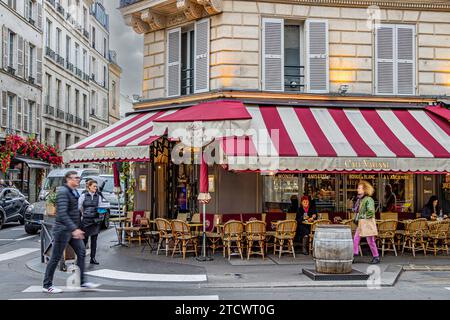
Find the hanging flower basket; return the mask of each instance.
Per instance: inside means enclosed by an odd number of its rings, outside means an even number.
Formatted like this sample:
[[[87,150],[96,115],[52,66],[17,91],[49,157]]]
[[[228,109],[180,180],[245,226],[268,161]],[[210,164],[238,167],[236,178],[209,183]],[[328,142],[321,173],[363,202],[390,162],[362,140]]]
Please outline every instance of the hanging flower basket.
[[[10,166],[11,160],[17,155],[27,156],[33,159],[40,160],[55,165],[62,165],[63,160],[59,150],[52,146],[41,143],[35,137],[31,136],[27,138],[24,138],[18,135],[7,135],[4,143],[0,147],[0,169],[4,174]]]

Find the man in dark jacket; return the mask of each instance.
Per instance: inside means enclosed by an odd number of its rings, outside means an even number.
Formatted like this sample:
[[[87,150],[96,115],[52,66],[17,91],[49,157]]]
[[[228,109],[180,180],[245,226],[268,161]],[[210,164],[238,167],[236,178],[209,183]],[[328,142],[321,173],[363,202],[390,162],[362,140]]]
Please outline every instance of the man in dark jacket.
[[[53,244],[52,254],[47,266],[43,286],[43,291],[51,294],[63,292],[62,290],[53,286],[53,280],[55,269],[68,243],[75,251],[77,258],[77,263],[80,273],[80,278],[81,288],[91,289],[99,286],[85,281],[84,273],[85,257],[84,233],[80,228],[81,217],[78,208],[78,201],[79,195],[76,189],[79,185],[80,179],[76,171],[68,171],[65,176],[65,182],[64,186],[60,187],[57,192],[57,201],[56,206],[57,212],[53,235],[54,239]]]

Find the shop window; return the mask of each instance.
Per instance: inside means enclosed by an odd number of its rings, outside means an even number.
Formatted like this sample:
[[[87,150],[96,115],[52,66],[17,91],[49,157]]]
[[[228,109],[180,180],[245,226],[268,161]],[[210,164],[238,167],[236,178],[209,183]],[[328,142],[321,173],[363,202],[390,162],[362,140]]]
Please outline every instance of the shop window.
[[[385,186],[390,185],[396,199],[395,208],[395,212],[414,212],[414,176],[406,174],[388,174],[382,175],[383,187],[383,191],[386,191]],[[380,208],[381,211],[388,211],[387,205],[388,199],[386,199],[385,193],[382,198],[382,204]]]
[[[264,176],[264,197],[265,207],[266,211],[271,211],[284,210],[288,209],[291,203],[290,197],[294,195],[298,197],[300,196],[299,191],[299,179],[298,175],[294,174],[281,174],[274,176]]]
[[[304,194],[310,196],[312,201],[315,205],[319,213],[323,212],[334,213],[337,207],[336,190],[337,178],[340,176],[328,174],[307,174],[304,178]]]
[[[375,202],[375,207],[378,212],[380,202],[379,204],[378,187],[379,183],[378,182],[378,174],[348,174],[347,177],[346,198],[347,200],[347,209],[351,210],[353,204],[356,200],[358,183],[362,180],[368,181],[373,187],[375,191],[372,197]]]

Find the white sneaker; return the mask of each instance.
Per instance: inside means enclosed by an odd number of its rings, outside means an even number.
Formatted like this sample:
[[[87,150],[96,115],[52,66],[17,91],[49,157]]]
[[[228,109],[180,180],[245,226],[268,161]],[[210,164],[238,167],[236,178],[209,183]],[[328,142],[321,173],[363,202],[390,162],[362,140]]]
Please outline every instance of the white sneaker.
[[[88,282],[81,284],[81,289],[94,289],[99,287],[101,285],[99,284]]]
[[[64,291],[54,286],[52,286],[48,288],[42,288],[42,291],[46,293],[53,294],[58,294],[63,292]]]

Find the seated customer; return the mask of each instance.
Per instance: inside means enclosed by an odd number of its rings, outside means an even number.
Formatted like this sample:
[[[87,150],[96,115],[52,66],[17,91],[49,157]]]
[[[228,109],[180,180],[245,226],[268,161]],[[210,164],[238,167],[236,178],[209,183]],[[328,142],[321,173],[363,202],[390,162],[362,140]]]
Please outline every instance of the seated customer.
[[[303,196],[301,199],[301,205],[297,214],[297,224],[298,222],[297,229],[298,239],[302,240],[302,246],[303,254],[308,255],[309,238],[309,234],[312,226],[303,224],[303,221],[313,222],[313,221],[317,220],[317,211],[315,207],[312,207],[308,196]]]
[[[421,216],[422,218],[426,218],[428,220],[436,220],[440,212],[438,197],[436,195],[432,195],[434,196],[431,196],[428,202],[424,207],[422,210]],[[444,215],[443,218],[447,218],[447,215]]]

